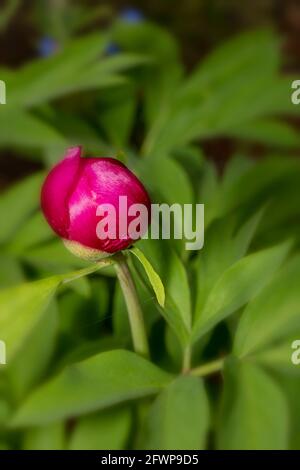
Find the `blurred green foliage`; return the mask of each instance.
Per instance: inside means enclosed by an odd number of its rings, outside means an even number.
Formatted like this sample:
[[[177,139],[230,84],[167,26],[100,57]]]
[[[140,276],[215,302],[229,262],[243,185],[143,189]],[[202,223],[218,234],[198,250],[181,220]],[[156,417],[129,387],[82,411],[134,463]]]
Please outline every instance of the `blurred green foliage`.
[[[42,170],[15,184],[1,195],[0,258],[0,339],[7,343],[7,365],[0,368],[0,448],[43,449],[114,449],[137,448],[168,449],[300,449],[298,388],[300,368],[291,364],[291,341],[300,338],[300,260],[299,256],[300,162],[290,155],[299,148],[299,136],[286,118],[299,113],[299,109],[291,104],[290,87],[293,78],[280,74],[281,59],[279,38],[269,30],[247,32],[219,46],[187,76],[176,40],[165,30],[147,21],[131,25],[119,19],[104,31],[71,37],[79,27],[77,15],[67,36],[61,39],[61,49],[48,58],[32,60],[18,70],[0,68],[0,78],[7,82],[7,105],[0,107],[0,147],[12,150],[27,162],[38,162]],[[150,339],[151,363],[130,351],[132,347],[126,309],[112,266],[99,269],[71,256],[47,226],[39,210],[39,189],[47,167],[58,161],[67,146],[82,145],[89,155],[120,155],[142,179],[155,202],[205,203],[205,247],[200,252],[186,252],[183,240],[143,240],[138,243],[139,250],[130,259]],[[220,175],[215,165],[206,158],[202,141],[223,135],[233,140],[236,152]],[[224,358],[215,377],[205,374],[202,364]],[[253,142],[263,147],[265,158],[256,162],[249,156]],[[182,364],[191,352],[192,374],[181,374]],[[166,303],[162,301],[161,279],[166,289]],[[82,15],[87,24],[90,16]]]

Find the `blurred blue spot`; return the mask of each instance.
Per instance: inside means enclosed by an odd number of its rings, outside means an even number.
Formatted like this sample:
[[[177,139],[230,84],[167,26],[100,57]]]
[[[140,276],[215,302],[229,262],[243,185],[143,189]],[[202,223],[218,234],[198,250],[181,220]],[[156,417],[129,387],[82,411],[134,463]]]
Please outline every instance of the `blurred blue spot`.
[[[133,24],[142,22],[145,18],[143,14],[140,10],[133,8],[125,8],[127,9],[122,10],[119,17],[123,21],[130,24]]]
[[[112,42],[107,45],[105,52],[106,55],[114,55],[120,52],[122,52],[121,51],[120,47],[116,44]]]
[[[38,44],[38,51],[40,56],[45,58],[50,56],[54,54],[58,49],[58,43],[53,38],[49,37],[45,37],[41,38]]]

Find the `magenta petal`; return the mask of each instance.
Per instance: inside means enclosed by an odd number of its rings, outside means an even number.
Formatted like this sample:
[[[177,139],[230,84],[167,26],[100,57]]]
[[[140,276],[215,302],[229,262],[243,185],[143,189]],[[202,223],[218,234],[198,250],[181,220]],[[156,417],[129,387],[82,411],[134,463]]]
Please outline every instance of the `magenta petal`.
[[[46,179],[43,185],[41,195],[41,206],[47,220],[50,225],[59,236],[66,238],[68,237],[69,216],[68,209],[68,199],[75,185],[79,173],[81,149],[80,147],[75,147],[69,149],[64,159],[51,170]]]
[[[142,204],[147,207],[149,215],[151,203],[147,192],[141,183],[130,170],[117,160],[110,158],[81,158],[81,150],[79,146],[68,150],[65,158],[52,169],[46,179],[42,188],[41,199],[42,209],[49,224],[58,235],[70,241],[77,242],[84,246],[109,253],[113,253],[129,246],[133,241],[129,236],[128,226],[133,217],[128,217],[128,225],[124,224],[123,231],[119,239],[119,212],[123,221],[127,219],[127,210],[133,204]],[[111,204],[117,217],[112,219],[115,225],[115,236],[110,234],[110,238],[103,240],[97,237],[97,226],[103,216],[97,215],[97,209],[102,204]],[[120,196],[125,196],[127,208],[119,207],[119,200]]]
[[[100,219],[96,214],[97,208],[100,204],[106,203],[112,204],[115,208],[118,217],[119,212],[119,196],[127,196],[128,207],[134,203],[143,203],[150,209],[150,200],[144,188],[137,178],[122,164],[115,159],[107,158],[89,158],[80,160],[80,176],[76,183],[76,187],[69,199],[69,205],[70,223],[68,231],[68,239],[77,241],[87,246],[108,252],[115,252],[121,249],[128,247],[132,241],[128,236],[123,239],[101,240],[97,237],[96,230],[97,224]]]

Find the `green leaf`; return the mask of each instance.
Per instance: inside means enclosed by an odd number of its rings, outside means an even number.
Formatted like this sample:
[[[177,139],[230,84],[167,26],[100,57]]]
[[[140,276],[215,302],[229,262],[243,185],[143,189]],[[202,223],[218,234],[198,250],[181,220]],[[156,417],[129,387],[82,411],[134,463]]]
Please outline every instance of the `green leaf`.
[[[43,316],[53,297],[58,286],[62,284],[70,282],[96,271],[102,267],[113,262],[109,259],[106,259],[85,269],[51,277],[30,283],[30,282],[14,287],[0,291],[0,323],[1,339],[6,342],[8,363],[12,361],[16,355],[22,348],[25,342],[38,324]]]
[[[62,371],[65,367],[86,359],[101,353],[120,347],[120,343],[111,335],[106,335],[101,338],[97,340],[90,341],[85,339],[76,344],[72,344],[70,349],[62,356],[56,364],[55,371]]]
[[[144,91],[144,111],[146,124],[150,127],[155,137],[156,126],[159,126],[161,120],[168,111],[171,102],[179,87],[183,74],[183,67],[177,60],[161,63],[157,63],[156,66],[148,69],[147,74],[144,75],[142,84]],[[151,133],[147,138],[146,145],[151,139]]]
[[[270,119],[264,119],[262,120],[257,120],[235,128],[228,131],[228,135],[244,140],[257,142],[278,148],[298,148],[300,143],[299,137],[296,131],[292,127],[285,123]]]
[[[299,181],[299,174],[295,173],[294,178],[289,178],[282,182],[267,207],[266,213],[262,224],[260,228],[259,235],[267,237],[273,234],[276,230],[276,228],[284,229],[288,232],[290,228],[292,233],[294,228],[292,224],[294,220],[296,222],[300,214],[300,204]]]
[[[63,450],[65,447],[65,435],[64,423],[56,423],[48,426],[32,428],[26,431],[22,447],[22,450]]]
[[[244,155],[236,154],[229,160],[224,170],[224,174],[222,180],[221,186],[223,191],[225,191],[230,188],[232,184],[233,184],[240,178],[248,171],[255,166],[254,161],[249,157]]]
[[[54,128],[49,124],[29,112],[18,107],[16,108],[12,108],[8,105],[0,107],[0,146],[24,147],[35,148],[44,148],[55,145],[63,147],[66,147],[67,143],[66,139]]]
[[[293,363],[293,355],[295,353],[297,360],[299,356],[298,352],[299,348],[295,348],[294,342],[300,338],[300,327],[291,334],[280,340],[273,345],[269,345],[264,349],[254,352],[251,358],[255,363],[263,366],[275,371],[277,373],[281,373],[285,376],[283,377],[292,376],[300,377],[300,370],[299,365]]]
[[[173,36],[169,32],[157,25],[148,21],[142,23],[128,24],[122,21],[119,21],[114,24],[112,31],[112,40],[120,46],[124,50],[143,55],[148,54],[160,62],[168,64],[171,62],[176,61],[179,54],[179,48]]]
[[[24,284],[20,286],[14,287],[0,292],[0,323],[1,339],[6,342],[7,352],[7,362],[10,363],[13,359],[35,327],[41,319],[50,303],[51,300],[59,283],[59,279],[53,278],[49,278],[38,282]]]
[[[225,385],[222,409],[219,425],[218,436],[218,448],[225,450],[285,450],[288,445],[288,432],[289,420],[287,404],[284,396],[278,385],[260,368],[250,363],[240,363],[235,360],[226,365],[224,375]]]
[[[191,297],[189,283],[186,270],[178,255],[174,252],[171,258],[166,281],[167,303],[167,309],[170,309],[170,317],[178,314],[186,329],[190,332],[191,326]],[[176,314],[174,310],[176,310]]]
[[[138,67],[142,65],[149,65],[153,63],[151,56],[147,55],[143,52],[142,54],[131,53],[125,52],[127,53],[120,53],[106,58],[96,62],[92,68],[92,73],[99,76],[104,75],[109,75],[118,74],[125,71]]]
[[[88,71],[86,71],[79,76],[75,77],[74,78],[69,86],[66,86],[61,92],[62,95],[67,95],[69,94],[87,91],[102,89],[107,90],[105,89],[123,86],[128,84],[128,80],[124,77],[120,75],[103,74],[103,76],[99,75],[97,68],[92,68]]]
[[[175,92],[183,74],[182,66],[180,62],[178,46],[173,36],[164,29],[147,21],[142,24],[127,25],[123,22],[118,22],[113,30],[113,37],[115,42],[123,49],[136,52],[143,54],[147,53],[154,59],[154,63],[152,67],[147,69],[146,73],[141,76],[141,79],[145,101],[145,117],[147,123],[153,122],[154,127],[165,112]]]
[[[148,65],[151,63],[151,59],[143,54],[138,54],[122,53],[115,56],[106,58],[100,57],[93,63],[89,64],[88,68],[80,70],[80,73],[72,77],[60,91],[58,86],[53,92],[57,94],[68,94],[75,92],[97,89],[103,89],[112,88],[114,94],[117,88],[126,86],[131,83],[126,76],[121,74],[135,68]]]
[[[133,247],[130,251],[130,253],[134,254],[138,259],[143,266],[154,291],[158,302],[161,307],[164,307],[165,301],[165,291],[164,286],[159,276],[151,264],[142,252],[137,247]]]
[[[37,207],[39,199],[39,194],[44,175],[44,174],[39,173],[33,175],[14,185],[3,194],[1,195],[0,204],[0,212],[2,220],[6,222],[0,225],[0,242],[2,243],[11,237],[14,236],[21,225],[31,214]]]
[[[150,192],[154,194],[154,202],[161,205],[165,203],[169,204],[170,208],[164,207],[170,214],[170,232],[174,234],[174,227],[178,227],[178,231],[183,233],[175,238],[171,235],[173,245],[177,252],[183,252],[185,242],[183,226],[183,204],[194,204],[195,200],[192,184],[187,173],[182,165],[177,161],[167,155],[155,154],[148,159],[144,159],[138,164],[141,175],[141,179],[147,181],[147,187]],[[168,221],[166,216],[165,225],[166,233],[169,227]],[[157,221],[152,219],[152,227],[156,228]]]
[[[247,210],[256,210],[278,196],[282,204],[282,197],[287,197],[286,192],[282,189],[293,186],[295,187],[300,176],[300,166],[297,159],[277,157],[267,157],[256,164],[237,155],[227,165],[223,179],[219,185],[216,179],[215,170],[211,164],[204,172],[204,189],[208,187],[209,191],[201,192],[200,196],[205,204],[205,212],[206,226],[210,225],[212,221],[218,218],[222,218],[238,208],[242,208],[245,214],[245,205]],[[272,215],[277,214],[283,214],[284,211],[273,210]],[[206,180],[209,184],[205,184]],[[267,218],[264,221],[266,224]]]
[[[51,119],[55,126],[66,138],[70,147],[80,145],[84,148],[86,153],[93,154],[103,155],[112,153],[112,150],[108,143],[105,142],[100,134],[98,129],[93,126],[86,118],[78,113],[74,114],[74,110],[63,110],[59,107],[51,107],[47,105],[48,110],[51,114]],[[55,146],[53,145],[44,150],[45,162],[49,168],[58,162],[65,151],[65,147]]]
[[[87,337],[89,340],[98,341],[103,339],[101,333],[103,329],[105,319],[108,315],[108,309],[109,295],[107,282],[102,278],[98,276],[93,279],[85,277],[80,278],[80,280],[85,280],[89,288],[89,295],[83,296],[81,292],[68,290],[64,295],[59,297],[60,325],[60,331],[66,337],[71,337],[80,348],[85,348]],[[74,287],[74,281],[69,285]]]
[[[107,93],[99,99],[99,105],[101,108],[101,112],[99,116],[99,122],[102,128],[104,129],[109,141],[118,148],[123,148],[128,146],[128,141],[130,137],[134,120],[136,108],[136,89],[132,86],[121,87],[121,90],[113,90],[113,92]]]
[[[45,219],[41,211],[37,211],[32,217],[28,218],[16,232],[13,236],[8,245],[7,249],[11,252],[18,254],[23,253],[31,247],[45,242],[53,239],[53,233]]]
[[[143,54],[148,53],[155,61],[153,66],[148,68],[146,72],[140,78],[142,84],[144,99],[145,100],[144,109],[146,124],[153,123],[154,127],[158,124],[165,113],[181,79],[183,72],[179,56],[179,48],[174,37],[173,37],[164,29],[147,21],[141,24],[127,25],[123,22],[118,22],[113,29],[113,40],[119,45],[121,49],[137,52]]]
[[[164,260],[164,270],[161,271],[164,284],[166,287],[166,299],[164,308],[160,308],[160,312],[171,327],[184,347],[189,339],[191,318],[190,291],[186,271],[180,259],[175,252],[166,244],[161,253]],[[150,250],[151,259],[156,259],[156,253]],[[147,244],[143,244],[143,249],[147,249]],[[146,242],[152,242],[149,238]],[[143,273],[138,274],[142,277]]]
[[[164,201],[170,204],[176,203],[179,204],[192,204],[194,201],[194,196],[191,184],[187,174],[183,168],[178,162],[166,155],[157,154],[151,156],[151,159],[143,161],[141,171],[142,169],[142,175],[145,174],[145,181],[147,181],[147,186],[154,191],[160,203]]]
[[[255,253],[247,256],[237,262],[223,273],[210,292],[206,302],[200,315],[193,328],[193,335],[195,340],[204,334],[216,324],[240,308],[258,294],[269,281],[271,277],[282,263],[288,254],[291,244],[287,242]]]
[[[283,98],[284,91],[283,82],[276,73],[279,69],[279,50],[278,43],[272,33],[264,31],[257,31],[241,35],[221,46],[208,57],[192,75],[185,85],[177,91],[171,104],[158,123],[151,131],[144,146],[148,155],[157,152],[166,152],[200,137],[209,137],[219,134],[223,134],[241,125],[270,114],[275,108],[282,111],[286,108]],[[257,75],[257,69],[259,63],[263,67],[264,73]]]
[[[294,331],[300,328],[299,310],[300,300],[299,280],[300,278],[300,256],[298,255],[286,265],[272,281],[260,293],[246,308],[241,318],[235,337],[234,348],[235,354],[241,357],[252,354],[274,342],[283,339]]]
[[[4,288],[11,287],[20,283],[25,280],[25,276],[22,268],[19,261],[9,254],[4,252],[0,254],[0,262],[1,266],[5,266],[5,269],[0,270],[0,288]]]
[[[5,369],[12,392],[11,395],[16,401],[20,401],[32,387],[40,381],[48,367],[55,349],[58,330],[58,313],[55,302],[52,299],[49,304],[42,311],[37,319],[35,324],[31,324],[31,329],[17,353],[8,363]]]
[[[261,29],[260,30],[250,31],[240,34],[228,39],[225,43],[220,44],[197,68],[186,84],[183,97],[187,100],[187,97],[192,101],[195,97],[203,94],[203,90],[199,86],[205,87],[206,94],[210,87],[221,86],[224,81],[228,80],[236,75],[250,70],[259,63],[264,64],[265,68],[265,73],[271,73],[276,71],[279,65],[280,60],[279,49],[279,44],[273,32],[269,30]]]
[[[285,396],[288,401],[289,406],[291,411],[290,416],[290,442],[289,448],[292,450],[299,450],[300,446],[300,413],[299,390],[299,376],[289,377],[285,375],[281,378],[281,385],[285,393]]]
[[[199,187],[199,195],[198,199],[200,202],[205,204],[205,228],[209,226],[216,216],[217,215],[216,210],[220,189],[219,183],[219,179],[215,165],[211,162],[205,159],[202,169],[202,173],[200,178]]]
[[[69,450],[121,450],[125,448],[128,438],[132,419],[130,410],[127,408],[118,408],[110,410],[104,411],[93,415],[81,418],[78,422],[72,435]]]
[[[82,268],[88,266],[88,262],[72,255],[65,247],[61,239],[53,238],[48,242],[29,247],[23,251],[18,253],[19,258],[25,261],[32,266],[40,268],[50,275],[63,273],[73,268]]]
[[[58,375],[31,394],[27,401],[21,406],[13,420],[13,426],[39,425],[61,420],[69,417],[73,417],[109,407],[118,403],[155,394],[170,382],[171,376],[144,359],[131,352],[119,350],[115,350],[100,354],[75,365],[68,367]]]
[[[241,226],[237,229],[237,221],[235,217],[228,217],[215,221],[208,229],[206,235],[206,242],[201,252],[199,252],[196,263],[197,273],[197,291],[195,311],[195,319],[198,319],[201,314],[210,291],[226,269],[246,255],[253,237],[256,231],[264,211],[260,210]]]
[[[3,397],[2,397],[0,401],[0,423],[1,427],[6,423],[9,418],[11,410],[9,405],[8,400],[4,400]]]
[[[270,199],[270,195],[271,191],[276,191],[279,186],[283,183],[287,183],[289,179],[300,175],[300,167],[299,163],[296,159],[271,157],[265,159],[261,162],[251,167],[226,188],[226,192],[223,193],[221,203],[219,209],[220,214],[225,215],[237,207],[250,203],[255,200],[257,204],[266,203],[266,198]]]
[[[167,387],[156,399],[149,411],[146,424],[144,448],[156,450],[201,450],[205,448],[209,423],[209,405],[204,386],[201,380],[196,377],[179,377]]]
[[[82,76],[87,74],[87,68],[89,69],[94,62],[99,60],[99,56],[104,49],[107,38],[98,33],[93,33],[74,40],[59,53],[46,59],[36,60],[28,64],[12,76],[8,81],[7,85],[10,91],[10,105],[19,107],[38,105],[60,96],[70,91],[74,91],[74,84],[78,83]]]

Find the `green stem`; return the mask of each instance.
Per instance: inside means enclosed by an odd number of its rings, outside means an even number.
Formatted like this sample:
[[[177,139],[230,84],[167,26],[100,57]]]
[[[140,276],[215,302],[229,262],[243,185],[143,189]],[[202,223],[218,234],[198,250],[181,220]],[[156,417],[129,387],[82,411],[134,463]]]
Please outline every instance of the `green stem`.
[[[133,342],[134,348],[137,353],[147,358],[149,357],[149,350],[147,337],[142,312],[136,290],[125,256],[121,254],[119,254],[115,265],[117,274],[127,307]]]
[[[187,374],[190,370],[191,366],[191,353],[192,355],[191,347],[189,344],[185,349],[183,355],[183,359],[182,372],[183,374]]]
[[[190,371],[191,375],[198,376],[204,376],[212,374],[219,371],[223,369],[225,358],[221,358],[223,359],[216,360],[198,367]]]

